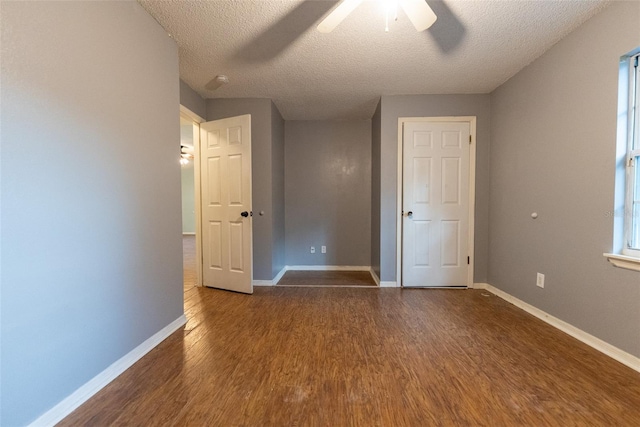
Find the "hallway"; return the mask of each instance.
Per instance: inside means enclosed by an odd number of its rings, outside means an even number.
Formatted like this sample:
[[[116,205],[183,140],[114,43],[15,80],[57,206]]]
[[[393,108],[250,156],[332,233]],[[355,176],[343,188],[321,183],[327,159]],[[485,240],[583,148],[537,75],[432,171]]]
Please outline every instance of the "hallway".
[[[183,235],[183,271],[184,287],[185,293],[189,290],[195,287],[197,281],[196,266],[195,239],[195,235]]]

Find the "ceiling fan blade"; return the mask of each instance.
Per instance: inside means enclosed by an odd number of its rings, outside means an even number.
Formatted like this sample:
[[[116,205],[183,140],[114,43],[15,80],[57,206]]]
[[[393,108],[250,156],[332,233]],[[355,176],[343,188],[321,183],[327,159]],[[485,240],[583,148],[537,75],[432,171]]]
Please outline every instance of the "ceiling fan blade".
[[[361,0],[344,0],[321,22],[317,27],[318,31],[322,33],[328,33],[332,31],[363,1]]]
[[[433,25],[437,19],[437,17],[425,0],[401,0],[400,4],[408,17],[411,21],[418,32],[424,31]]]

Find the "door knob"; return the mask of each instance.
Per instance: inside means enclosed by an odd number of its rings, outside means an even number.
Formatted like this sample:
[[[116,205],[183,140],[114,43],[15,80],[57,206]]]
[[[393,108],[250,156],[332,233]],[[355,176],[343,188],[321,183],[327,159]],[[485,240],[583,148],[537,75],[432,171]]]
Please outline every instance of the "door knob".
[[[408,211],[407,214],[408,217],[412,217],[413,213],[412,211]]]
[[[247,217],[249,216],[249,212],[245,211],[243,211],[242,213],[241,211],[241,216],[246,218]]]

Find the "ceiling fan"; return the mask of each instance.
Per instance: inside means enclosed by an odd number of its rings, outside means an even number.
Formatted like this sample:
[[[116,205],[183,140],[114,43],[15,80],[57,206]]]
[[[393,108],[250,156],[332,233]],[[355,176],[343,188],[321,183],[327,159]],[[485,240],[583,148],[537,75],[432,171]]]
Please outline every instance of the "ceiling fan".
[[[437,17],[425,0],[382,0],[383,6],[385,10],[386,20],[386,24],[385,31],[389,31],[388,24],[389,16],[395,14],[395,19],[397,19],[397,5],[399,4],[411,21],[418,32],[426,30],[436,21]],[[361,4],[363,0],[342,0],[317,27],[318,31],[322,33],[328,33],[334,30],[357,6]]]
[[[181,152],[180,160],[180,164],[185,165],[189,163],[189,161],[194,159],[194,148],[195,147],[182,144],[181,145],[180,154]]]

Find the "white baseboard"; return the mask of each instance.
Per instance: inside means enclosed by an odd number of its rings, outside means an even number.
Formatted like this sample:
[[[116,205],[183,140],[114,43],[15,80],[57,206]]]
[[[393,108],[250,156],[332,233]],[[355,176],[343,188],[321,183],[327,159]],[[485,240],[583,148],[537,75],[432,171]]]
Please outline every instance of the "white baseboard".
[[[640,372],[640,358],[634,356],[572,325],[549,314],[509,294],[486,283],[476,283],[473,288],[480,289],[484,289],[549,324],[606,355],[636,371]]]
[[[373,267],[370,267],[370,273],[374,281],[379,288],[380,286],[380,280],[378,276],[374,270]]]
[[[469,288],[474,289],[481,289],[488,290],[488,288],[492,285],[490,285],[487,283],[473,283],[473,285]]]
[[[396,281],[381,281],[380,283],[380,287],[383,288],[394,288],[399,287]]]
[[[380,279],[373,269],[374,268],[370,268],[370,272],[377,286],[381,288],[392,288],[399,287],[396,281],[381,281]]]
[[[295,266],[286,266],[287,271],[370,271],[371,267],[369,266],[342,266],[320,265],[299,265]]]
[[[287,266],[284,266],[280,272],[276,275],[272,281],[273,283],[273,285],[277,285],[278,283],[282,278],[286,272],[287,270]]]
[[[275,285],[273,281],[269,280],[253,280],[252,283],[253,286],[262,287],[266,287],[273,286]]]
[[[184,314],[146,340],[134,349],[101,372],[59,403],[32,422],[29,426],[34,427],[52,426],[58,423],[130,367],[141,358],[186,323],[186,318]]]
[[[195,236],[196,233],[194,232],[183,232],[183,234],[182,232],[183,236]]]
[[[286,272],[287,270],[287,266],[286,266],[282,268],[282,270],[272,279],[274,280],[253,280],[252,282],[253,286],[275,286],[279,282]]]

